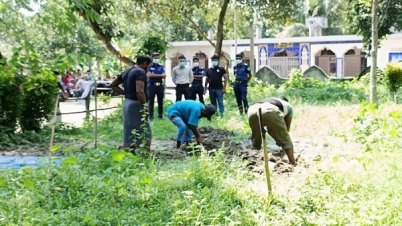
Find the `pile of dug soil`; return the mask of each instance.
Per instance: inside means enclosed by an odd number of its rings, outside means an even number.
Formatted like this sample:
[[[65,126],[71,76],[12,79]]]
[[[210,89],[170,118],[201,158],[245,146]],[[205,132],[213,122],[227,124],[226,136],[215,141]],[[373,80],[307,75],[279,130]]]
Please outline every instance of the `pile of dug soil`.
[[[250,170],[259,170],[263,169],[264,165],[264,157],[263,150],[256,150],[252,149],[251,145],[246,141],[237,141],[233,140],[234,136],[234,133],[226,130],[219,129],[215,129],[211,127],[200,127],[199,131],[203,139],[203,145],[206,150],[221,149],[224,142],[223,149],[225,154],[232,156],[238,156],[247,161]],[[278,173],[284,173],[291,172],[294,170],[293,166],[288,164],[287,162],[282,159],[284,152],[281,152],[277,154],[269,154],[269,161],[274,165],[272,170],[276,171]]]
[[[232,139],[234,135],[234,133],[226,130],[219,129],[215,129],[211,127],[202,127],[198,128],[203,140],[203,145],[205,149],[210,150],[216,149],[217,150],[221,148],[222,148],[222,144],[224,145],[224,149],[225,153],[229,153],[231,154],[236,151],[241,149],[241,143],[239,142],[232,141]]]

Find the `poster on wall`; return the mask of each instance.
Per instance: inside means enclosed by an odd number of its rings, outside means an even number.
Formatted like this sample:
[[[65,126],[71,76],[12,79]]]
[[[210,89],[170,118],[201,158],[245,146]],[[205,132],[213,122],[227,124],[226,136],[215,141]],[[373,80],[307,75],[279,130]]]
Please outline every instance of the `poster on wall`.
[[[396,52],[392,53],[389,53],[389,62],[395,62],[402,61],[402,52]]]

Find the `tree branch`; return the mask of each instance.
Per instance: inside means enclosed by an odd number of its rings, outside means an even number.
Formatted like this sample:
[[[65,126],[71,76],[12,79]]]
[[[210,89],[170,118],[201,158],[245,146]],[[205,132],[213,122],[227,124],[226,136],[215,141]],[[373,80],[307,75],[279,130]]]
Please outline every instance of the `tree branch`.
[[[89,23],[92,29],[95,33],[99,40],[102,41],[108,51],[116,58],[123,63],[129,66],[133,66],[135,63],[130,59],[124,56],[112,45],[112,41],[110,35],[105,34],[100,27],[98,23],[94,22],[87,18],[86,13],[79,9],[76,9],[77,13],[85,20]]]
[[[186,19],[192,24],[194,28],[200,36],[201,36],[206,40],[215,48],[216,48],[216,47],[215,43],[212,42],[196,23],[185,13],[186,14],[183,14]]]

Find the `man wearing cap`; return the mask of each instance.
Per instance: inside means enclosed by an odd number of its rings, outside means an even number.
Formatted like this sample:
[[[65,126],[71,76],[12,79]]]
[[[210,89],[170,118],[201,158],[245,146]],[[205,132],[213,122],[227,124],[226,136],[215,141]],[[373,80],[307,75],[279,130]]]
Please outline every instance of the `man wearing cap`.
[[[207,70],[205,75],[206,77],[205,85],[205,89],[204,94],[208,88],[209,88],[209,94],[211,102],[212,105],[216,108],[217,108],[217,104],[218,102],[220,115],[222,118],[224,111],[223,94],[225,94],[227,86],[228,80],[227,74],[225,68],[219,66],[219,56],[215,55],[211,57],[212,63],[212,67]],[[208,86],[209,83],[209,87]]]
[[[247,85],[250,80],[252,76],[250,67],[245,63],[243,61],[243,55],[241,54],[237,54],[236,57],[236,66],[233,67],[234,71],[235,79],[234,91],[237,103],[238,108],[241,115],[244,113],[247,113],[248,108],[247,91]]]
[[[189,98],[190,92],[190,83],[192,83],[194,78],[192,70],[190,67],[186,66],[186,59],[183,55],[178,57],[179,63],[179,65],[173,68],[172,73],[172,80],[173,82],[176,86],[176,102],[181,101],[183,95],[186,100],[191,99]]]
[[[201,103],[193,100],[187,100],[183,101],[180,101],[174,104],[167,108],[167,114],[169,118],[172,122],[178,129],[176,141],[178,142],[176,146],[179,150],[183,146],[190,144],[192,141],[193,133],[196,138],[197,144],[201,144],[202,140],[201,136],[198,130],[198,124],[199,120],[203,117],[207,118],[210,122],[212,116],[214,115],[216,111],[214,105],[209,105],[205,106]]]
[[[205,71],[204,68],[199,66],[199,60],[196,56],[194,59],[193,57],[193,67],[192,72],[193,70],[194,79],[191,86],[190,93],[190,99],[195,100],[196,100],[196,96],[198,95],[199,101],[204,104],[204,97],[203,99],[204,92],[204,88],[202,82]]]
[[[261,107],[262,116],[261,114],[263,126],[268,130],[268,134],[275,140],[277,145],[281,147],[285,152],[288,157],[290,164],[295,165],[295,161],[293,147],[293,143],[289,135],[289,133],[293,115],[293,108],[288,101],[286,97],[282,96],[276,98],[268,98],[264,100],[258,101],[249,107],[248,111],[248,115],[249,123],[252,133],[252,146],[257,149],[260,149],[262,144],[261,132],[259,114],[259,110]]]
[[[148,84],[149,106],[149,116],[150,120],[153,120],[154,116],[154,107],[155,97],[157,98],[158,106],[158,118],[162,119],[163,111],[164,86],[163,82],[166,76],[165,72],[165,68],[164,66],[160,64],[160,54],[157,52],[152,53],[153,63],[151,64],[147,74],[148,80]]]

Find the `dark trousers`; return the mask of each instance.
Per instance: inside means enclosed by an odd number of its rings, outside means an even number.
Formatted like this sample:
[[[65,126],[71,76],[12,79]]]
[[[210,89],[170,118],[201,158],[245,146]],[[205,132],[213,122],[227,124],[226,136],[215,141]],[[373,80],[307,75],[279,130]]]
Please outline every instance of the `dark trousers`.
[[[202,84],[192,84],[191,88],[190,89],[190,99],[195,100],[196,100],[198,94],[199,101],[204,104],[204,96],[203,98],[204,92],[204,88]]]
[[[175,89],[176,91],[176,102],[181,101],[182,99],[183,94],[186,101],[187,99],[188,101],[190,93],[190,89],[189,84],[177,84]]]
[[[234,91],[238,107],[240,114],[243,114],[243,109],[246,114],[248,109],[247,91],[247,84],[240,83],[236,83],[234,86]]]
[[[148,85],[149,105],[149,115],[150,119],[152,119],[154,115],[154,109],[155,97],[157,98],[158,108],[158,117],[161,118],[162,118],[163,114],[163,105],[164,91],[164,87],[162,83],[151,83]]]

